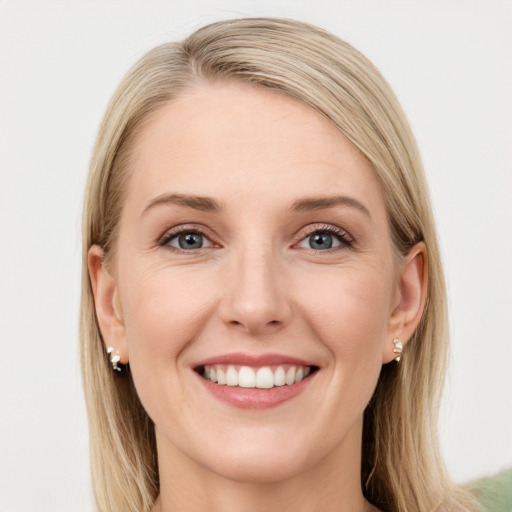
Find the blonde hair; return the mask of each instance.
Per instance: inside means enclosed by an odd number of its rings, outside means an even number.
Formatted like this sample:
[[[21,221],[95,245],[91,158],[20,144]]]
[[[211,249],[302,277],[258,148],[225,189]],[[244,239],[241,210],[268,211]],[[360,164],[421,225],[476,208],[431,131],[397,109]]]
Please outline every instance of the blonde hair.
[[[428,250],[428,298],[422,321],[404,350],[401,363],[384,366],[374,395],[365,412],[363,437],[362,488],[367,499],[383,510],[424,512],[458,510],[468,501],[464,493],[451,484],[439,452],[437,429],[437,416],[445,372],[448,337],[445,286],[428,189],[416,143],[400,106],[389,86],[374,66],[357,50],[324,30],[298,21],[279,19],[248,18],[214,23],[198,30],[182,42],[161,45],[144,56],[125,77],[112,99],[100,128],[93,154],[84,205],[81,323],[81,350],[84,385],[89,416],[93,483],[98,508],[102,511],[150,511],[159,490],[154,427],[140,403],[129,372],[125,378],[117,377],[108,364],[97,321],[87,264],[88,249],[95,244],[101,245],[108,263],[114,251],[133,139],[154,112],[188,88],[200,83],[218,79],[235,80],[280,91],[309,105],[325,117],[360,150],[372,164],[385,193],[393,244],[398,257],[405,255],[414,244],[423,240]]]

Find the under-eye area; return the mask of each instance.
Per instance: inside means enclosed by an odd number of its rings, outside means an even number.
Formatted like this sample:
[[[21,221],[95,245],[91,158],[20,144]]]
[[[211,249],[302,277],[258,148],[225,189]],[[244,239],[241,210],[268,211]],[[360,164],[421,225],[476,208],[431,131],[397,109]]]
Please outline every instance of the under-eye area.
[[[319,368],[316,366],[311,366],[287,364],[272,366],[255,367],[240,365],[218,364],[211,365],[201,365],[194,370],[205,379],[215,384],[236,387],[248,388],[269,389],[282,386],[289,386],[298,383],[314,374]]]

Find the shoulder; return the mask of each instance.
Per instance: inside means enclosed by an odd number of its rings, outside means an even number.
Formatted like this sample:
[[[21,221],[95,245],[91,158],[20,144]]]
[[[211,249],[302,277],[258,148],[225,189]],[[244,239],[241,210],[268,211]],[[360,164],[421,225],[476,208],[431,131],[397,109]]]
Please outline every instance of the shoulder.
[[[482,506],[484,512],[512,512],[512,468],[491,476],[480,479],[472,483],[472,486],[475,491],[477,497]]]

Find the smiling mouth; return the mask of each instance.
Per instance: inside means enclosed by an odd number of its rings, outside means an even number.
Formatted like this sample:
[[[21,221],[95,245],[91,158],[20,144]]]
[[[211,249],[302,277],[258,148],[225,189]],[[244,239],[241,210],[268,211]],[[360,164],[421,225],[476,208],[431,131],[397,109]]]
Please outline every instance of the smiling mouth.
[[[301,365],[287,364],[272,366],[255,367],[240,365],[212,364],[199,366],[195,369],[204,379],[217,385],[244,388],[248,389],[252,388],[257,389],[271,389],[275,387],[290,386],[298,383],[307,378],[317,371],[319,367]]]

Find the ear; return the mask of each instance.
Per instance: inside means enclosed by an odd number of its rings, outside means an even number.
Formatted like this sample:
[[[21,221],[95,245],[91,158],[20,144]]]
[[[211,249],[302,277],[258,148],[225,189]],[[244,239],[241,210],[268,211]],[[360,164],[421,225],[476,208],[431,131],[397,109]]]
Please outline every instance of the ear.
[[[390,362],[398,355],[393,352],[394,347],[393,340],[399,338],[404,347],[418,326],[422,317],[426,301],[428,281],[427,253],[425,244],[421,242],[412,247],[402,263],[398,280],[395,306],[391,314],[388,331],[388,337],[383,348],[383,365]]]
[[[88,267],[94,298],[96,314],[105,348],[113,347],[117,355],[118,352],[121,358],[120,362],[125,365],[128,361],[128,354],[125,333],[125,327],[116,283],[114,279],[105,267],[102,248],[97,245],[93,245],[88,252]]]

